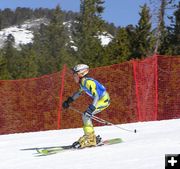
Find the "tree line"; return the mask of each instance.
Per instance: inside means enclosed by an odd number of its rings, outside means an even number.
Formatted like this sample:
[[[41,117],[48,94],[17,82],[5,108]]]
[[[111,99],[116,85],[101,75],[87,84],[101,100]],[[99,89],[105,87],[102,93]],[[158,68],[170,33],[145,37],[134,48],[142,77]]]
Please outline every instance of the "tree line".
[[[15,40],[13,36],[9,34],[2,49],[0,49],[0,79],[18,79],[35,77],[55,72],[61,70],[64,63],[65,64],[70,67],[78,63],[85,63],[93,67],[101,66],[124,62],[136,58],[140,59],[154,54],[155,52],[164,55],[180,55],[180,2],[174,9],[174,13],[169,17],[171,20],[171,25],[166,26],[162,18],[160,21],[160,26],[154,28],[152,25],[150,9],[147,4],[140,6],[139,13],[140,18],[137,25],[129,25],[125,27],[115,27],[113,23],[108,23],[101,18],[104,11],[104,0],[80,0],[80,13],[67,12],[63,12],[59,4],[55,9],[42,9],[42,8],[33,10],[28,8],[17,8],[13,11],[9,9],[1,10],[0,13],[0,29],[16,24],[22,24],[25,20],[45,17],[49,19],[49,25],[41,24],[39,29],[34,32],[34,36],[33,43],[21,45],[21,50],[17,50],[14,46]],[[102,46],[99,36],[105,32],[111,33],[114,37],[108,45]],[[71,20],[72,26],[70,32],[63,22]],[[167,1],[171,6],[171,1],[166,0]],[[165,6],[161,6],[161,9],[165,9]],[[76,47],[76,51],[72,46],[72,44]],[[160,14],[159,17],[163,18]],[[165,0],[160,0],[164,2]],[[73,44],[71,42],[73,40]]]

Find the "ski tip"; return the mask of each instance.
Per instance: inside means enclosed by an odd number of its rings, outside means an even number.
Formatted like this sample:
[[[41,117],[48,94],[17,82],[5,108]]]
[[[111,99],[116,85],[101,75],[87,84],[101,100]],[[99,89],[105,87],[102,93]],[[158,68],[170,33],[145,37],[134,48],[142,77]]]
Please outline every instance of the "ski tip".
[[[120,138],[115,138],[111,139],[105,140],[102,142],[105,144],[112,145],[110,144],[115,144],[123,142],[124,141]]]

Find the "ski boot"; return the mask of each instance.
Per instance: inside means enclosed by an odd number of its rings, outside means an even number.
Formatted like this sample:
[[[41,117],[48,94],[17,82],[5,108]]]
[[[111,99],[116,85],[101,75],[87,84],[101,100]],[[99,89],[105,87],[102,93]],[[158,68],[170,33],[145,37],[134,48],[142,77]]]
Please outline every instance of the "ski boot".
[[[80,149],[81,147],[80,143],[77,141],[76,141],[72,144],[72,148],[76,149]]]
[[[82,148],[96,146],[96,137],[94,133],[93,131],[93,133],[89,133],[85,134],[81,137],[80,137],[78,141],[74,142],[72,146],[74,148]]]
[[[72,147],[76,149],[81,148],[96,146],[98,145],[98,146],[102,144],[102,137],[101,139],[100,135],[96,136],[95,135],[93,132],[92,134],[88,135],[90,134],[87,135],[87,134],[81,137],[80,138],[80,139],[72,144]]]
[[[97,146],[102,145],[103,145],[102,139],[99,134],[97,137],[96,135],[96,144]]]

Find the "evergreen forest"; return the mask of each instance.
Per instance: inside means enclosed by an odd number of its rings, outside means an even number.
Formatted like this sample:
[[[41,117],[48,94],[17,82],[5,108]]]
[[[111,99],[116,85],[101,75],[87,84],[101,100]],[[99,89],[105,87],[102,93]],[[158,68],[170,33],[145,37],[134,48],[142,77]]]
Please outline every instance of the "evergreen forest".
[[[63,65],[65,64],[69,67],[79,63],[83,63],[87,64],[92,68],[100,66],[104,66],[124,62],[133,59],[141,59],[152,55],[156,53],[161,55],[180,56],[180,2],[176,5],[173,4],[173,0],[161,0],[160,12],[157,18],[159,18],[158,26],[154,27],[153,28],[152,17],[149,6],[145,4],[139,7],[139,22],[135,25],[129,25],[125,27],[116,27],[113,23],[109,23],[101,18],[104,11],[104,0],[80,0],[80,12],[64,11],[62,10],[60,5],[58,5],[53,9],[40,8],[36,9],[25,8],[19,7],[14,10],[7,8],[0,11],[0,30],[15,25],[21,25],[24,21],[42,18],[48,19],[48,24],[42,23],[39,28],[33,31],[34,38],[32,43],[20,46],[20,50],[14,47],[15,40],[13,35],[9,34],[3,46],[0,50],[0,78],[1,80],[30,78],[52,73],[61,70]],[[105,32],[111,34],[113,37],[112,41],[107,45],[103,46],[98,36]],[[163,19],[166,6],[173,7],[174,11],[172,15],[168,16],[170,24],[166,25]],[[63,22],[69,22],[70,20],[72,24],[70,34]],[[69,38],[69,35],[73,39],[76,49],[72,48]],[[164,7],[162,2],[166,2]]]

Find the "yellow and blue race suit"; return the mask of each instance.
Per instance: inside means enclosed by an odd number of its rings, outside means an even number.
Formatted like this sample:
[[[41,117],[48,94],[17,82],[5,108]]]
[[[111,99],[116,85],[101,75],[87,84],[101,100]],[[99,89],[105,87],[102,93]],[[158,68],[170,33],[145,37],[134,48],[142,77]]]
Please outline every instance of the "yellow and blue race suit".
[[[108,93],[106,90],[106,89],[101,83],[94,79],[89,77],[83,77],[80,82],[80,90],[77,92],[72,96],[73,100],[74,100],[80,96],[83,91],[85,91],[93,100],[92,104],[95,108],[95,110],[91,113],[94,115],[100,112],[108,107],[110,103],[110,98]],[[83,125],[84,132],[85,134],[89,133],[93,133],[94,131],[93,125],[92,123],[92,119],[84,113],[83,114]]]

